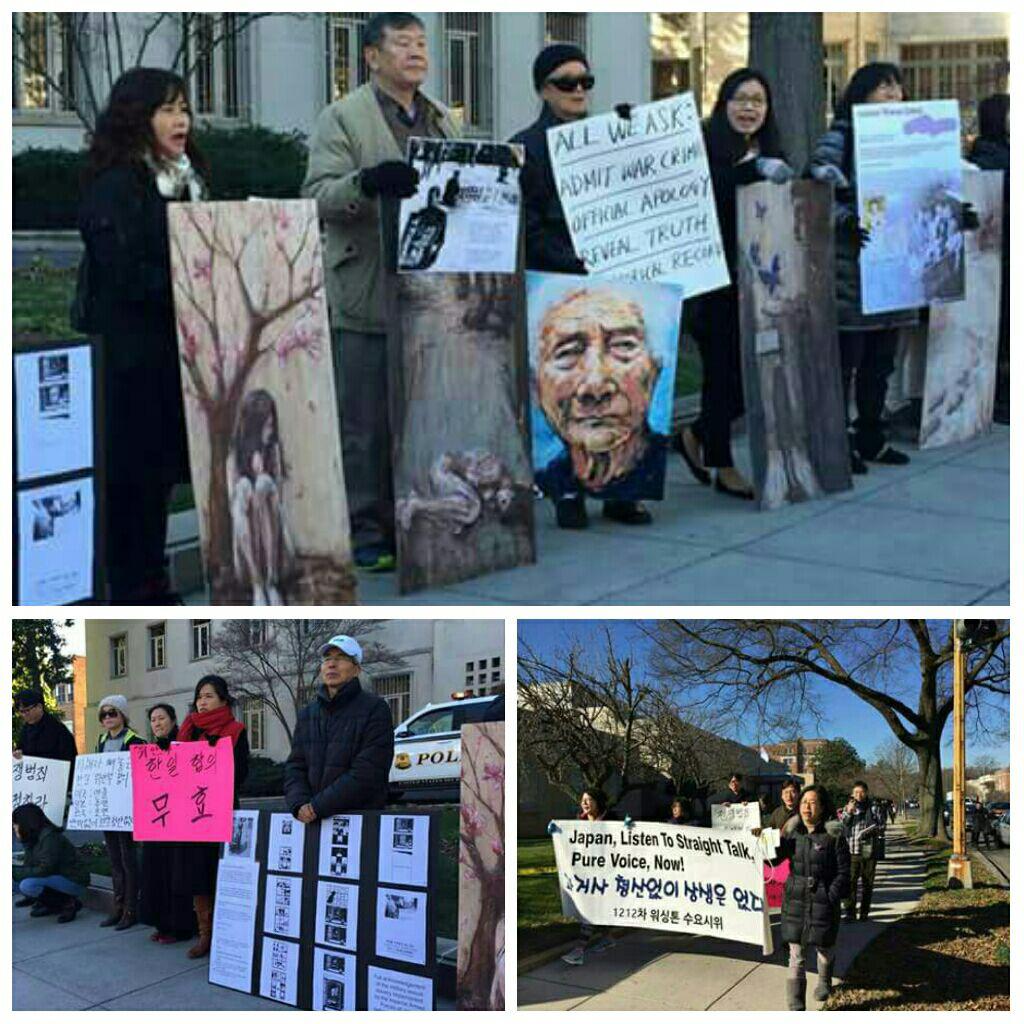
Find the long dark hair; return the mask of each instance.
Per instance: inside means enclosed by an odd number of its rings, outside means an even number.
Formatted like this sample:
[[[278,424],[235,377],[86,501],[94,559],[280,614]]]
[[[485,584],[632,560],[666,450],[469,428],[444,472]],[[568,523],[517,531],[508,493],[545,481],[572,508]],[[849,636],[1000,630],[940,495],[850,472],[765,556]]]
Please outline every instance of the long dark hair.
[[[588,794],[598,810],[599,814],[603,815],[607,811],[608,805],[608,796],[601,788],[587,788],[582,791],[581,797]]]
[[[32,845],[36,842],[42,830],[52,824],[39,806],[33,803],[21,805],[13,810],[12,816],[13,824],[18,827],[19,836],[23,844]]]
[[[772,91],[767,78],[759,71],[745,67],[731,72],[722,83],[714,108],[706,123],[706,135],[709,160],[713,163],[734,163],[747,153],[748,142],[743,135],[734,130],[728,120],[727,105],[741,85],[749,81],[756,81],[763,87],[767,100],[766,121],[754,136],[761,156],[785,159],[775,118]]]
[[[902,75],[897,65],[885,62],[873,62],[863,66],[856,71],[835,106],[835,119],[852,123],[852,107],[865,103],[867,99],[879,86],[890,83],[903,85]]]
[[[245,395],[238,413],[233,442],[236,470],[240,475],[252,477],[251,460],[254,453],[259,452],[264,458],[264,471],[275,480],[283,477],[283,465],[278,464],[276,453],[280,448],[279,423],[275,400],[265,389],[257,389]],[[272,420],[272,434],[269,440],[263,439],[263,428],[268,419]]]
[[[1004,143],[1008,141],[1008,129],[1007,122],[1010,106],[1010,95],[1005,93],[991,95],[980,102],[978,108],[978,116],[979,136],[987,140]]]
[[[182,77],[166,69],[135,67],[126,72],[115,82],[104,110],[100,113],[91,139],[84,175],[87,182],[113,166],[134,165],[142,169],[145,154],[154,152],[155,142],[151,122],[154,114],[164,104],[183,97],[188,103],[187,85]],[[186,145],[186,154],[200,176],[208,182],[208,165],[197,147],[191,129]]]
[[[215,691],[220,699],[224,701],[229,707],[233,706],[235,702],[234,698],[230,695],[227,682],[219,675],[211,674],[205,676],[198,681],[195,688],[192,709],[196,711],[196,702],[202,688],[207,685],[211,686]]]

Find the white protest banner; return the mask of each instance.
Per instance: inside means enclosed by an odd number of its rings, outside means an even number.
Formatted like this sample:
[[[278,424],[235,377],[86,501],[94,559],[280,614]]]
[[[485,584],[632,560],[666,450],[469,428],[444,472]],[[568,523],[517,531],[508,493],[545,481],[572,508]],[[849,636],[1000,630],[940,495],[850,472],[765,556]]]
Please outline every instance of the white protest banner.
[[[633,109],[628,121],[613,113],[556,126],[548,130],[548,145],[559,195],[576,251],[591,273],[642,281],[661,280],[683,284],[687,299],[730,284],[700,121],[692,94],[686,93]]]
[[[566,820],[554,822],[558,830],[552,834],[564,915],[595,925],[620,925],[706,935],[763,946],[766,955],[773,950],[768,916],[763,894],[763,859],[753,837],[742,837],[700,828],[645,823],[587,822]]]
[[[30,803],[36,804],[42,808],[50,821],[60,828],[63,824],[70,764],[66,761],[25,756],[12,760],[12,809]]]
[[[959,214],[963,189],[959,105],[954,99],[890,104],[865,104],[853,108],[859,224],[871,235],[861,253],[860,264],[863,313],[870,314],[924,307],[931,303],[963,300],[965,292],[964,246]]]
[[[76,760],[71,805],[67,827],[76,830],[123,831],[131,832],[133,827],[132,787],[130,753],[126,751],[112,754],[103,753],[78,756]]]
[[[760,815],[760,808],[758,802],[747,802],[743,803],[722,803],[712,805],[711,812],[712,829],[745,832],[749,834],[752,829],[760,828],[761,824]]]

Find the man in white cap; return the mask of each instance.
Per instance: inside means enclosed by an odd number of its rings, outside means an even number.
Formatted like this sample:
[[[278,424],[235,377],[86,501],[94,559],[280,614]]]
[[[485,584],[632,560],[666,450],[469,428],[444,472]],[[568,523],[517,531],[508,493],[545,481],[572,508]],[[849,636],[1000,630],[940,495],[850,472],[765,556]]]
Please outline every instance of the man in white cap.
[[[313,702],[298,714],[291,753],[285,765],[284,790],[286,804],[293,815],[304,824],[342,813],[383,808],[386,804],[389,772],[394,750],[393,723],[388,702],[362,688],[359,677],[363,656],[362,648],[354,638],[338,634],[320,648],[322,683]]]

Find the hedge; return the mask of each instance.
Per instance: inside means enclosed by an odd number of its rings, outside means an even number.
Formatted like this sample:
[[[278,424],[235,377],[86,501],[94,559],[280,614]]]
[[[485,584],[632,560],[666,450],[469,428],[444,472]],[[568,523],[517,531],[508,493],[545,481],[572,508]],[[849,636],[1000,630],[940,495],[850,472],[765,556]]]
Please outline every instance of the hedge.
[[[248,774],[245,781],[239,790],[240,796],[253,797],[271,797],[283,795],[284,762],[275,762],[269,758],[253,754],[249,759],[248,766]]]

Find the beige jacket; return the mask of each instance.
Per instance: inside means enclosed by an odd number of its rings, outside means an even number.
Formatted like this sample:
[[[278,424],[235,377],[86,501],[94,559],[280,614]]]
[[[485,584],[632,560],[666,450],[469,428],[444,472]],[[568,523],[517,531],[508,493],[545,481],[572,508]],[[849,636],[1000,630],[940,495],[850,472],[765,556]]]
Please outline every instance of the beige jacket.
[[[379,199],[366,199],[359,186],[359,172],[385,161],[405,159],[385,119],[371,84],[365,85],[321,111],[310,144],[309,163],[301,194],[317,201],[320,217],[327,223],[325,262],[327,293],[333,327],[368,332],[385,332],[383,273],[380,234]],[[461,133],[445,107],[428,98],[440,135],[455,138]]]

